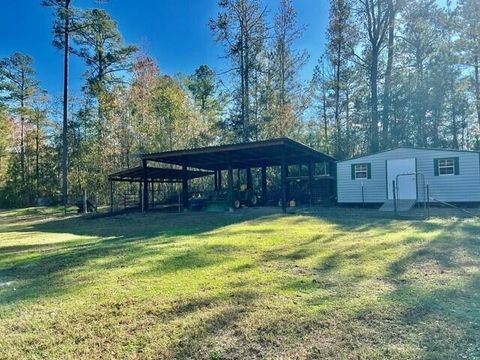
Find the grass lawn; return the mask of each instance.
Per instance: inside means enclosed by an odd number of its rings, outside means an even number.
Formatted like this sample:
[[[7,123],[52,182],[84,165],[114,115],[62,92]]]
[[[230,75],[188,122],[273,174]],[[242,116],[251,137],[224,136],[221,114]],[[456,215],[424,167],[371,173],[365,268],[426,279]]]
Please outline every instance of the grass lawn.
[[[250,209],[234,213],[134,214],[98,219],[56,216],[54,210],[36,209],[0,213],[0,359],[77,359],[81,358],[156,359],[241,359],[264,358],[299,359],[329,358],[394,359],[480,359],[480,220],[462,218],[462,214],[436,210],[430,221],[406,221],[384,218],[376,210],[323,209],[317,213],[281,215],[276,209]]]

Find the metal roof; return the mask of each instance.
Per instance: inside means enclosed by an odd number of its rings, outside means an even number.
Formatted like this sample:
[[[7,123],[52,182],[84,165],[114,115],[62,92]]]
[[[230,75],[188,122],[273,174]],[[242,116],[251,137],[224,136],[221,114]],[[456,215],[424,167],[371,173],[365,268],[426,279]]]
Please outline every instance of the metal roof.
[[[182,170],[178,169],[150,167],[147,167],[147,178],[149,182],[182,182]],[[109,175],[108,179],[112,181],[138,182],[143,181],[143,168],[140,166],[132,168],[126,169]],[[212,172],[200,171],[194,171],[188,170],[187,175],[188,179],[192,179],[212,175]]]
[[[459,152],[476,153],[480,153],[480,151],[470,150],[448,149],[437,148],[421,147],[419,147],[399,146],[394,148],[384,150],[373,153],[366,154],[352,157],[347,159],[337,161],[342,162],[354,160],[383,153],[393,151],[399,149],[407,149],[411,150],[428,151],[440,151]]]
[[[328,161],[334,162],[335,158],[288,138],[276,138],[276,139],[206,147],[147,154],[140,155],[140,159],[176,165],[184,165],[194,168],[212,170],[227,170],[230,159],[233,169],[241,168],[269,166],[281,166],[282,154],[285,154],[287,164],[297,164],[313,162]]]

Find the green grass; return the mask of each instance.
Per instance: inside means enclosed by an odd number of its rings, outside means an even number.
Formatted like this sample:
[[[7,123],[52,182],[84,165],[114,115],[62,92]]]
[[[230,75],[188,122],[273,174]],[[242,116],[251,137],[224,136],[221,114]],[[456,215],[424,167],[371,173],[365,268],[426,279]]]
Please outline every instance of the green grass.
[[[138,359],[240,359],[263,358],[302,359],[324,358],[399,359],[480,359],[480,227],[478,219],[466,219],[436,210],[437,216],[426,222],[386,219],[374,210],[326,209],[314,214],[279,215],[278,210],[254,209],[234,213],[134,214],[97,219],[75,217],[61,218],[49,215],[50,210],[0,213],[0,359],[43,358],[58,359],[101,358]]]

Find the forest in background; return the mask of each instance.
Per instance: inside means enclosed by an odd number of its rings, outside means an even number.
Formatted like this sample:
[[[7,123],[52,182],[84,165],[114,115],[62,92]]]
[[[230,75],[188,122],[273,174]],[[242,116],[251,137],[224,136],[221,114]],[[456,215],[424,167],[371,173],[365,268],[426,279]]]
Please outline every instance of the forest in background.
[[[67,102],[46,92],[36,78],[34,58],[19,52],[0,60],[0,207],[34,205],[39,198],[60,199],[63,179],[67,180],[69,200],[73,201],[85,188],[100,204],[108,200],[108,173],[139,165],[138,153],[170,150],[288,136],[340,159],[399,146],[435,147],[458,149],[480,149],[480,2],[476,0],[460,0],[441,6],[434,0],[331,0],[326,45],[324,54],[310,54],[296,46],[307,25],[299,23],[292,0],[279,0],[275,7],[260,0],[219,0],[219,14],[208,23],[214,40],[222,45],[230,67],[217,74],[208,64],[200,64],[193,74],[165,74],[151,56],[137,46],[125,43],[116,22],[104,9],[76,9],[74,0],[43,0],[41,4],[52,9],[53,44],[44,44],[67,50],[64,57],[75,56],[83,60],[85,68],[82,94],[69,97]],[[319,60],[309,81],[301,81],[299,73],[309,56]],[[66,128],[62,122],[63,114],[68,114]]]

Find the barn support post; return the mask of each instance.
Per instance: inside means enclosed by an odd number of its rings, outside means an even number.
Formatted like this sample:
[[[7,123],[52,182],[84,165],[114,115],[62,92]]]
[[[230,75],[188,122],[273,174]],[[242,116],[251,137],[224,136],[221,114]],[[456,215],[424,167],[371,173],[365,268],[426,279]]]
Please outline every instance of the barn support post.
[[[188,171],[186,164],[182,165],[182,201],[184,210],[188,209],[189,201],[188,196],[189,192],[188,187],[188,175],[187,171]]]
[[[148,211],[149,198],[148,189],[148,175],[147,164],[147,160],[143,159],[142,158],[143,176],[143,198],[142,196],[143,201],[142,212],[147,211]]]
[[[237,169],[237,188],[241,188],[241,169]]]
[[[253,184],[251,168],[247,168],[246,171],[246,177],[247,187],[248,189],[252,189],[253,188]]]
[[[228,192],[228,196],[229,206],[231,207],[233,203],[233,173],[231,157],[230,153],[228,153],[227,162],[227,166],[228,174],[227,178]]]
[[[216,169],[214,172],[214,191],[218,191],[218,172]]]
[[[88,213],[88,209],[87,196],[87,192],[85,188],[83,191],[83,211],[85,214]]]
[[[283,213],[286,213],[287,207],[287,166],[285,150],[282,151],[281,162],[281,183],[282,205],[282,209]]]
[[[154,198],[155,194],[154,187],[154,183],[152,180],[151,185],[151,205],[153,209],[155,206],[155,200]]]
[[[266,170],[266,166],[262,166],[261,169],[261,193],[263,205],[266,205],[267,201],[267,182],[266,177],[267,175]]]
[[[218,190],[221,190],[222,188],[222,170],[218,170]]]
[[[110,212],[113,212],[113,182],[114,181],[110,180]]]
[[[309,197],[309,201],[311,207],[313,204],[313,180],[314,182],[313,172],[314,164],[311,162],[309,162],[308,165],[308,179]]]

